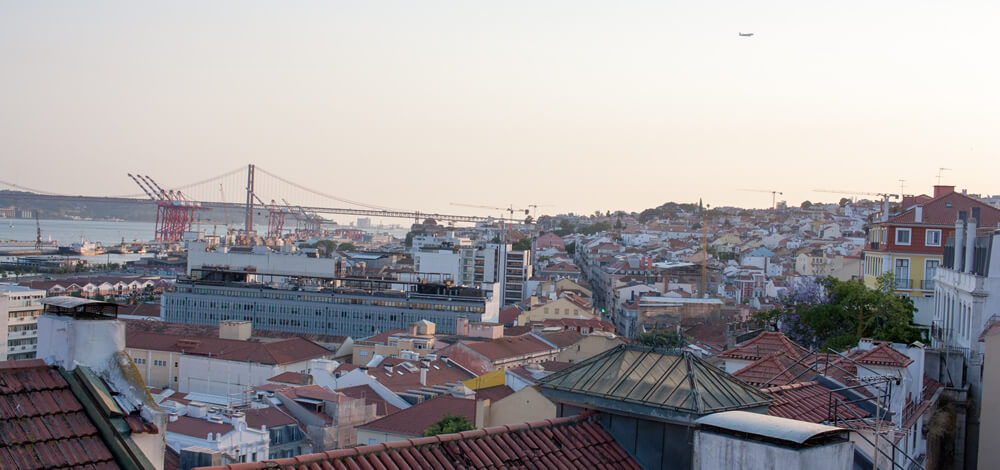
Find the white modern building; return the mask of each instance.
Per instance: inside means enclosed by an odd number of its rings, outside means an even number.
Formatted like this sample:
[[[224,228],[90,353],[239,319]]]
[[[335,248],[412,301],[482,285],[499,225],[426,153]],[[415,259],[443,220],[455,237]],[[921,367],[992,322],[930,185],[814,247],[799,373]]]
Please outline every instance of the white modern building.
[[[19,359],[32,359],[36,357],[37,339],[37,320],[42,314],[43,307],[41,301],[46,295],[45,291],[9,284],[0,284],[0,347],[0,361]]]

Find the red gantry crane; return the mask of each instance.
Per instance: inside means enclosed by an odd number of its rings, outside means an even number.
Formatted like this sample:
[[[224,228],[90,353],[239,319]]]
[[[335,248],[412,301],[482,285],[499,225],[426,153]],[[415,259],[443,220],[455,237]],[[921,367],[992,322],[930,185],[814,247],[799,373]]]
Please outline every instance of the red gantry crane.
[[[189,230],[194,220],[194,211],[207,209],[199,203],[191,201],[180,191],[167,191],[162,188],[149,176],[135,175],[127,174],[157,206],[157,213],[155,227],[155,241],[178,241],[182,240],[184,233]]]

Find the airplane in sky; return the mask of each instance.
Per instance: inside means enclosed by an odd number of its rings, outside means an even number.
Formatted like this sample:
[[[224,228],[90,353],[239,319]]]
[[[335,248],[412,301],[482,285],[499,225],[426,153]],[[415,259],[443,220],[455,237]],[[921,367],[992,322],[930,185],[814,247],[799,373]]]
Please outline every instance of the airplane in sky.
[[[742,37],[751,37],[755,34],[753,33],[745,33],[739,32],[739,36]]]

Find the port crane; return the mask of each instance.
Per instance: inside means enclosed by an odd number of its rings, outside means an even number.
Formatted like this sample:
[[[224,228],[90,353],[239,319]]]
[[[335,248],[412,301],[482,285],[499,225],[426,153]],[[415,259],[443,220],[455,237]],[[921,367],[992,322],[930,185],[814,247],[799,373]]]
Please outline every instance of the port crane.
[[[739,191],[757,192],[766,193],[771,193],[772,197],[772,209],[776,209],[776,196],[784,194],[780,191],[774,190],[750,189],[741,188]]]
[[[191,201],[179,190],[166,191],[149,176],[139,175],[133,175],[129,173],[128,175],[157,206],[157,214],[155,226],[155,240],[160,241],[181,241],[185,232],[189,230],[194,219],[194,211],[199,210],[207,210],[200,203]]]
[[[480,205],[467,204],[451,202],[450,204],[454,206],[494,210],[505,212],[508,212],[510,217],[511,221],[514,221],[514,212],[522,213],[526,216],[530,215],[531,213],[530,209],[513,208],[513,204],[506,208]],[[539,205],[534,205],[535,208]]]

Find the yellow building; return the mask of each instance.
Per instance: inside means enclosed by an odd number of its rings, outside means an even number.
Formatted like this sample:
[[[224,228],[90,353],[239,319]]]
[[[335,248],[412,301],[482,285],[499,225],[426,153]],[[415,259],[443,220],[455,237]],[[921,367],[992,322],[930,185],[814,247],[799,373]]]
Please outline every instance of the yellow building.
[[[543,304],[533,306],[530,310],[524,311],[518,318],[518,325],[526,325],[532,322],[543,322],[548,319],[577,318],[597,318],[593,311],[592,305],[580,298],[573,296],[565,296]]]

